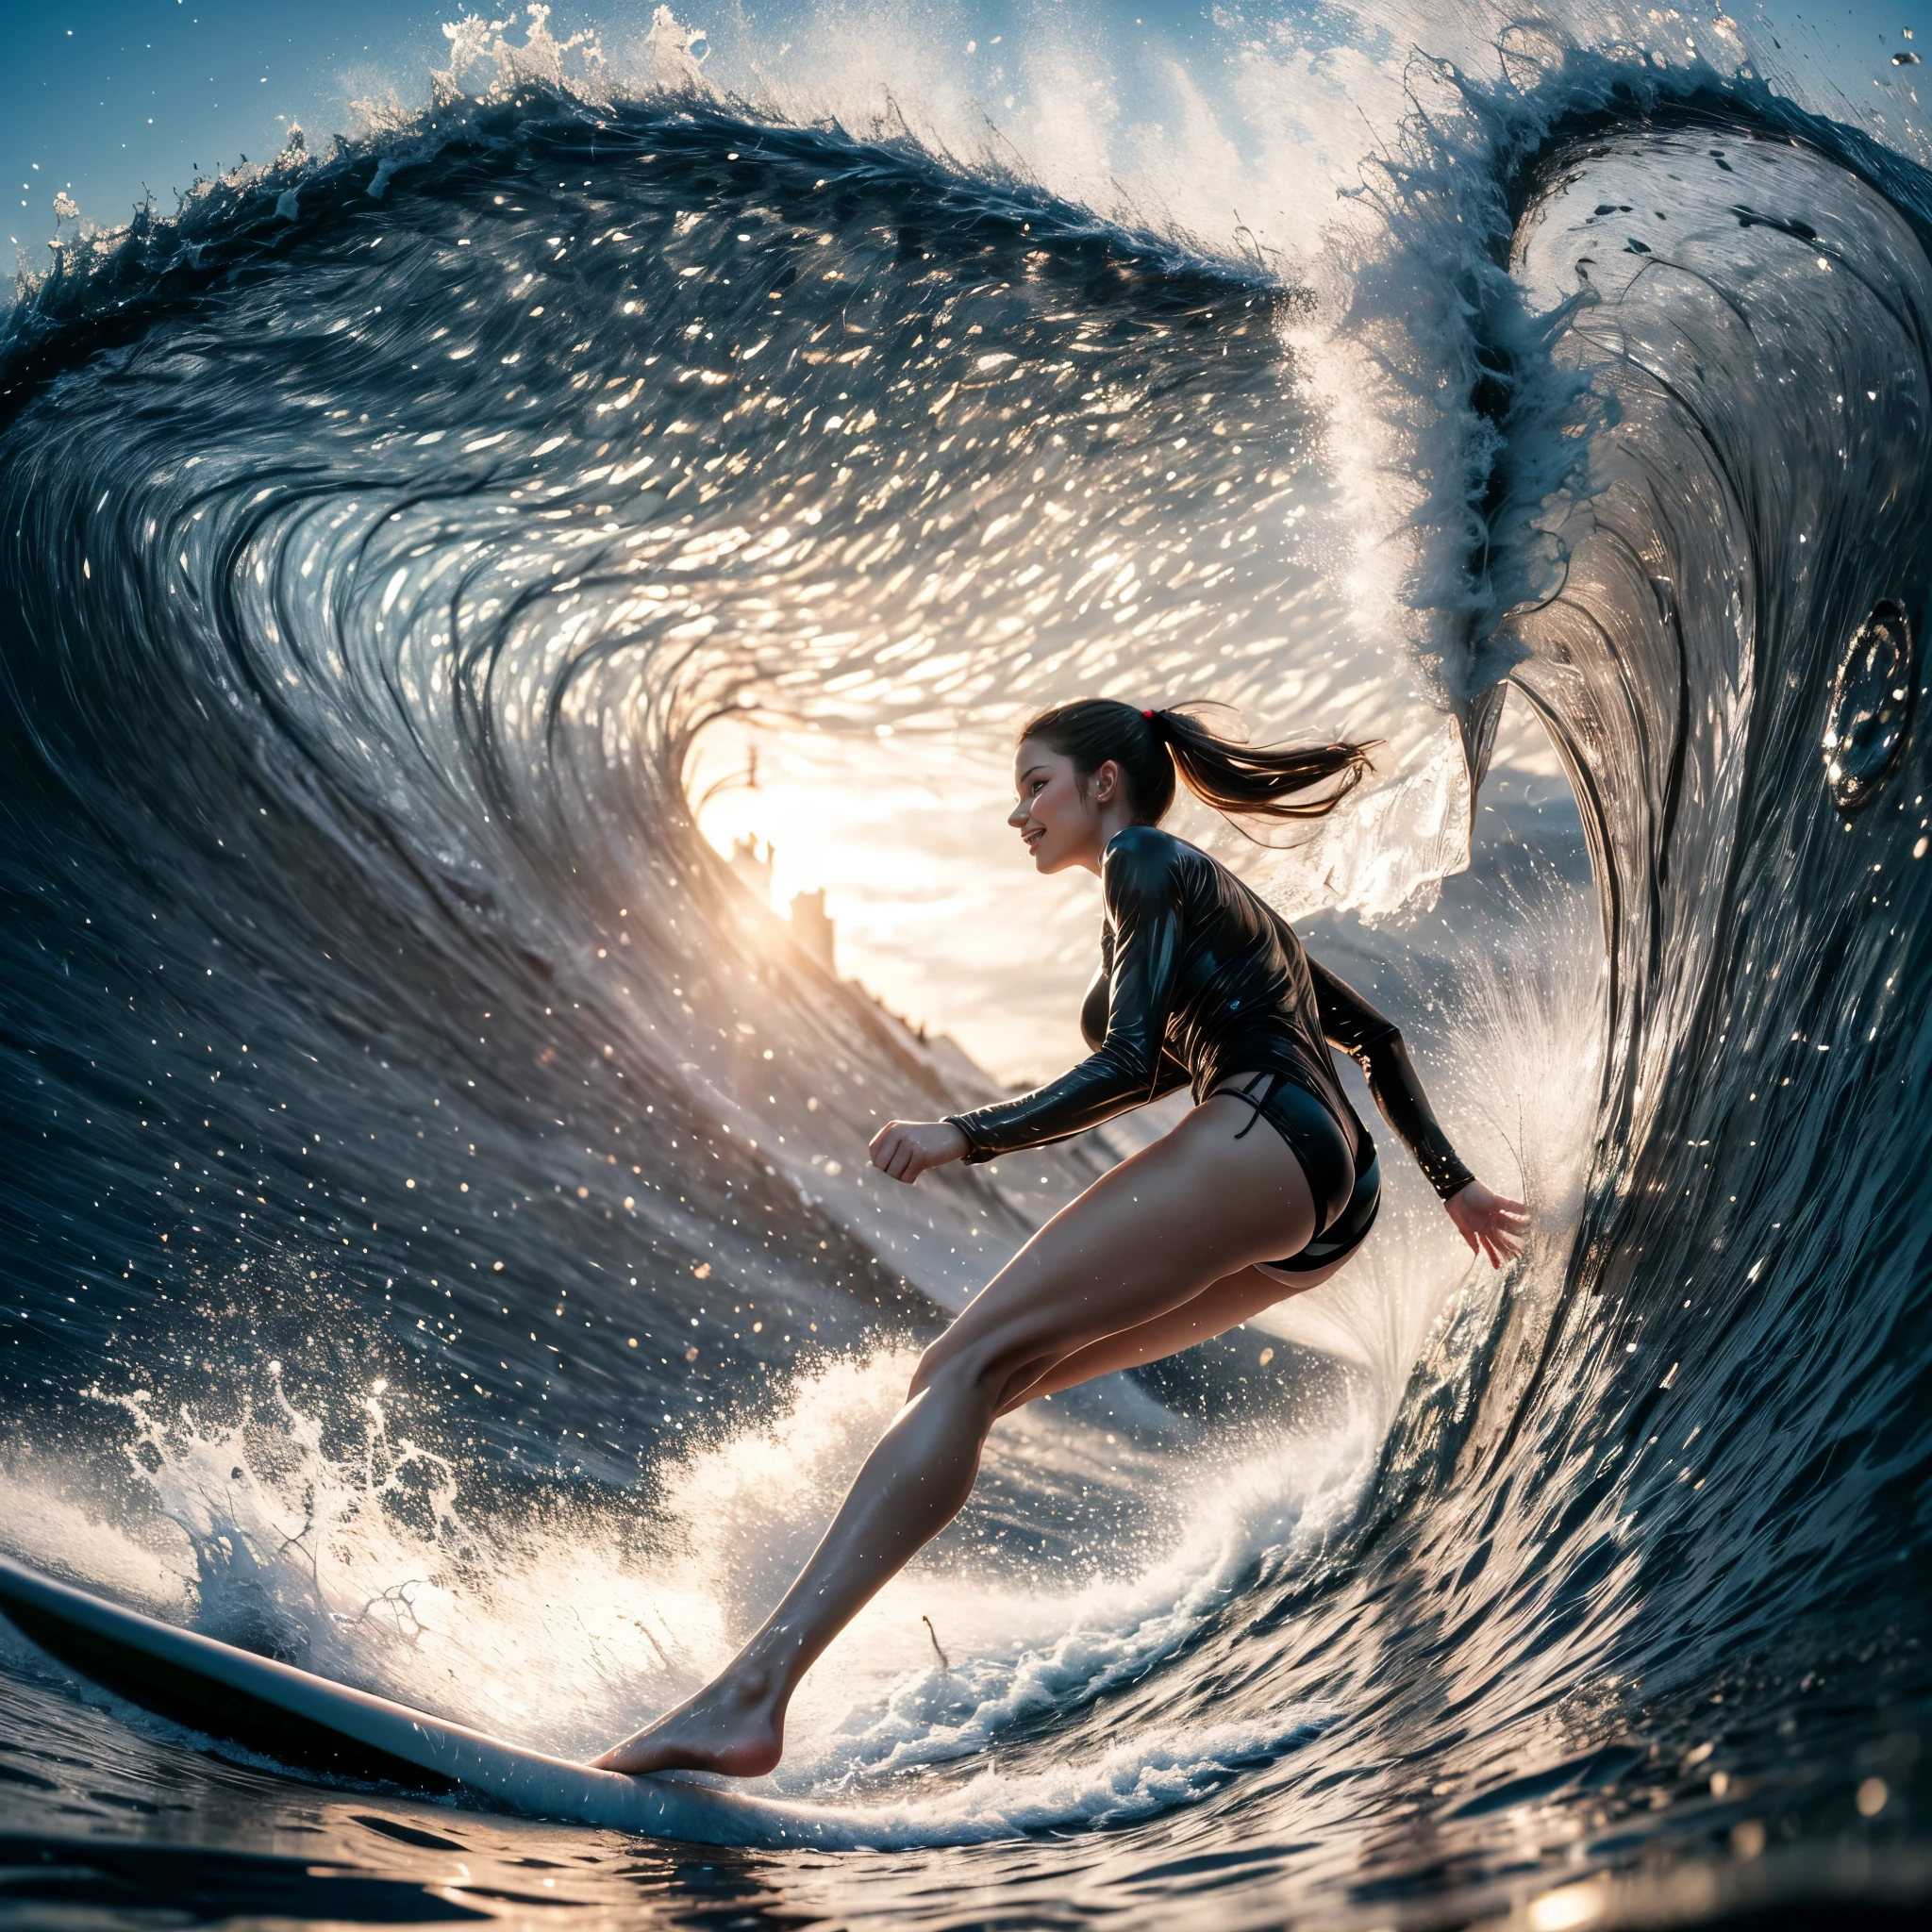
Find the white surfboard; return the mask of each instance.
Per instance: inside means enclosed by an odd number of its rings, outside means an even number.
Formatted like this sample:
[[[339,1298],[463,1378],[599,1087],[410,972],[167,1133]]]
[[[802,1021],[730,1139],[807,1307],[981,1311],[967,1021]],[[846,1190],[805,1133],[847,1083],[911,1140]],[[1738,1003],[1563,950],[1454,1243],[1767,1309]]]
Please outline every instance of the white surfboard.
[[[0,1611],[36,1644],[83,1674],[203,1734],[237,1740],[283,1762],[328,1774],[391,1781],[418,1790],[459,1790],[511,1812],[709,1844],[846,1848],[880,1846],[895,1836],[884,1818],[875,1836],[860,1809],[805,1807],[660,1777],[638,1778],[591,1768],[493,1739],[456,1724],[141,1614],[0,1557]]]

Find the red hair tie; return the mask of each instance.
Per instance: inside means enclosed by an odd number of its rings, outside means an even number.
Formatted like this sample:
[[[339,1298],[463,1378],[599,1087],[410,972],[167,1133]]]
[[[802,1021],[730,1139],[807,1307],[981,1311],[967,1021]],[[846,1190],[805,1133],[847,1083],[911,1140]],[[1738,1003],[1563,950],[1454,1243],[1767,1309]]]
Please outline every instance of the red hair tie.
[[[1141,715],[1150,722],[1155,718],[1155,712],[1153,708],[1143,708]]]

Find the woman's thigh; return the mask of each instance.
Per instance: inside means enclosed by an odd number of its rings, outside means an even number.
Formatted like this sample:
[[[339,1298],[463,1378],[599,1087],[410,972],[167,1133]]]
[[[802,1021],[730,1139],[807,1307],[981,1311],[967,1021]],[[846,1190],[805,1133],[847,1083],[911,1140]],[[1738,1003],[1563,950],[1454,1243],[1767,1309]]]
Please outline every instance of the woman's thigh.
[[[1171,1133],[1109,1171],[1039,1231],[926,1352],[914,1383],[915,1391],[943,1367],[958,1366],[980,1379],[996,1405],[1040,1379],[1056,1362],[1104,1339],[1156,1320],[1258,1261],[1295,1252],[1313,1236],[1316,1208],[1302,1167],[1280,1136],[1264,1128],[1243,1134],[1253,1111],[1236,1100],[1215,1097],[1191,1111]]]
[[[1213,1282],[1191,1299],[1134,1327],[1108,1335],[1058,1360],[1034,1382],[1016,1391],[1008,1390],[1002,1412],[1104,1374],[1141,1366],[1228,1331],[1280,1302],[1322,1285],[1346,1266],[1353,1253],[1316,1270],[1295,1276],[1291,1284],[1252,1266]]]

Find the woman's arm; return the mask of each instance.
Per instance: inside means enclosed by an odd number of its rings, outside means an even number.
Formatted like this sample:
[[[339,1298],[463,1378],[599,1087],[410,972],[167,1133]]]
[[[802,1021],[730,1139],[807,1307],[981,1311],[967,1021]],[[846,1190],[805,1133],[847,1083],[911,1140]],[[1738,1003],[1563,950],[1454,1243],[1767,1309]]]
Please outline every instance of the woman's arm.
[[[1166,1028],[1180,945],[1180,900],[1173,841],[1150,827],[1130,827],[1114,838],[1103,861],[1103,889],[1114,935],[1107,1030],[1100,1048],[1070,1072],[1034,1091],[949,1118],[967,1141],[966,1161],[982,1162],[1008,1152],[1058,1141],[1085,1130],[1177,1086],[1186,1075],[1164,1052]]]
[[[1310,957],[1320,1019],[1328,1042],[1357,1059],[1379,1111],[1417,1161],[1472,1251],[1486,1255],[1495,1267],[1518,1253],[1528,1223],[1524,1205],[1495,1194],[1477,1181],[1457,1154],[1432,1110],[1398,1027],[1350,987]]]
[[[1346,983],[1309,958],[1323,1033],[1330,1044],[1350,1055],[1361,1068],[1379,1111],[1407,1148],[1441,1198],[1447,1200],[1474,1180],[1434,1114],[1398,1027]]]

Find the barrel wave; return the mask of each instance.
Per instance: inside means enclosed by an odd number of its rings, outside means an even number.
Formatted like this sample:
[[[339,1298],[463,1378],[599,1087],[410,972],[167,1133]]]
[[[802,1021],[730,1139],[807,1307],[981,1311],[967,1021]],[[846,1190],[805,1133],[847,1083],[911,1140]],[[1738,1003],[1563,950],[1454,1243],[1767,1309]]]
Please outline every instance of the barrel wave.
[[[1329,648],[1344,507],[1313,284],[891,141],[759,118],[698,92],[616,101],[521,85],[321,159],[291,152],[62,265],[14,308],[0,361],[0,954],[7,1547],[134,1604],[552,1750],[589,1751],[693,1688],[778,1594],[932,1333],[1040,1220],[1128,1145],[1115,1131],[897,1191],[863,1162],[877,1121],[984,1098],[997,1083],[828,971],[744,892],[700,827],[703,747],[739,727],[835,746],[852,773],[1001,741],[1019,708],[1077,690],[1199,687],[1289,726],[1395,671]],[[1932,1208],[1925,1201],[1929,833],[1920,653],[1932,560],[1932,184],[1898,155],[1745,84],[1635,92],[1579,58],[1493,125],[1461,305],[1459,640],[1414,675],[1450,717],[1451,778],[1378,790],[1320,852],[1321,891],[1261,869],[1310,935],[1411,1027],[1459,1138],[1538,1210],[1538,1238],[1500,1285],[1467,1270],[1407,1179],[1347,1294],[1004,1424],[973,1506],[813,1676],[772,1793],[836,1807],[847,1854],[629,1849],[391,1792],[318,1790],[106,1700],[11,1637],[0,1686],[9,1829],[57,1844],[146,1805],[111,1854],[164,1897],[181,1843],[166,1806],[220,1807],[236,1910],[267,1910],[280,1825],[298,1814],[407,1917],[438,1841],[520,1898],[519,1859],[576,1860],[556,1897],[614,1910],[699,1891],[741,1913],[976,1924],[991,1887],[1022,1923],[1212,1910],[1229,1923],[1464,1924],[1534,1897],[1543,1924],[1692,1920],[1796,1895],[1887,1905],[1923,1890]],[[1574,791],[1577,837],[1481,831],[1505,692],[1539,719]],[[1403,855],[1384,905],[1337,880],[1379,840]]]

